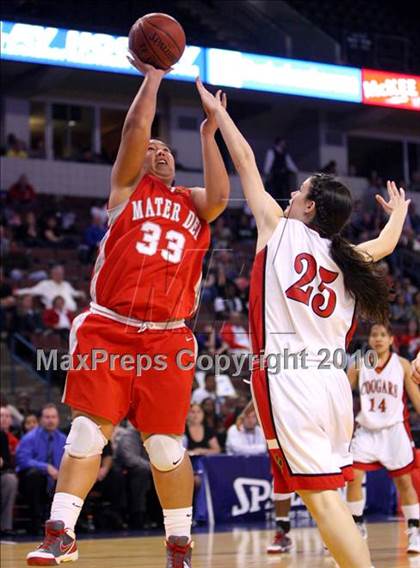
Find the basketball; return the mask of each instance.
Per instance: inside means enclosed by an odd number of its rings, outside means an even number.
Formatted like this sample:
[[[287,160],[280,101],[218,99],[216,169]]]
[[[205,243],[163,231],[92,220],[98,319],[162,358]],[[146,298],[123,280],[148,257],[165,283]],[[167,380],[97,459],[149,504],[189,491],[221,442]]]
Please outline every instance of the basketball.
[[[133,25],[129,33],[129,49],[133,52],[144,62],[150,64],[159,69],[167,69],[179,61],[185,49],[186,41],[184,30],[177,20],[167,14],[159,13],[152,13],[139,18]]]

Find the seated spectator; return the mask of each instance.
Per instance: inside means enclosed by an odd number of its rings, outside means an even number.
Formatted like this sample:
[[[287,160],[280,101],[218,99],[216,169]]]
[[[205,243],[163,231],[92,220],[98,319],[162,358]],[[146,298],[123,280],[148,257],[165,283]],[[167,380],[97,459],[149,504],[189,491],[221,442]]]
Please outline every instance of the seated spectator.
[[[61,296],[57,296],[53,299],[52,308],[44,310],[42,316],[43,322],[46,328],[60,332],[64,334],[67,339],[71,325],[74,318],[74,313],[65,308],[65,299]]]
[[[376,213],[376,200],[375,196],[378,194],[384,197],[385,193],[385,189],[382,178],[379,177],[375,171],[371,175],[368,187],[364,191],[361,204],[362,208],[362,211],[369,213]]]
[[[25,149],[25,144],[20,140],[13,134],[9,134],[7,138],[7,148],[6,157],[21,158],[27,158],[28,155]]]
[[[139,432],[128,422],[128,427],[122,432],[116,444],[115,459],[122,469],[126,471],[126,476],[128,487],[128,501],[129,525],[131,529],[140,529],[144,526],[146,511],[146,497],[148,492],[151,487],[151,466]]]
[[[411,200],[408,211],[409,218],[413,231],[418,234],[420,233],[420,216],[416,211],[416,205],[413,200],[412,202]]]
[[[394,343],[398,351],[400,356],[405,357],[411,360],[415,358],[420,347],[419,320],[415,319],[409,320],[407,329],[406,333],[398,334],[394,335]]]
[[[107,231],[106,226],[103,222],[102,215],[93,215],[92,217],[91,224],[84,230],[83,243],[80,248],[80,258],[82,262],[90,263],[97,253],[99,245]]]
[[[250,343],[248,331],[243,324],[241,314],[237,312],[232,312],[230,316],[229,321],[224,323],[221,332],[221,338],[228,346],[230,353],[243,354],[249,354],[250,350]]]
[[[222,285],[218,284],[218,295],[214,302],[214,308],[216,315],[221,317],[224,319],[228,317],[231,312],[242,312],[244,308],[238,289],[234,282],[228,280]]]
[[[254,241],[256,237],[256,232],[255,228],[251,224],[250,219],[244,212],[240,218],[236,233],[239,240],[242,241]]]
[[[204,387],[200,387],[193,391],[191,402],[200,405],[206,398],[210,398],[214,400],[217,408],[222,402],[222,398],[218,396],[217,391],[217,383],[214,371],[206,371],[204,382]]]
[[[226,429],[224,425],[224,422],[221,417],[217,414],[216,409],[216,405],[214,399],[210,398],[205,398],[201,404],[204,414],[204,425],[211,429],[215,431],[219,445],[222,449],[225,447],[226,435]]]
[[[420,291],[419,291],[415,293],[414,298],[414,302],[412,306],[410,308],[410,319],[416,319],[420,322]]]
[[[36,247],[41,245],[41,241],[40,234],[37,223],[35,214],[31,210],[25,214],[24,222],[16,229],[15,233],[15,237],[18,242],[22,242],[25,246],[32,247]]]
[[[24,415],[16,405],[10,404],[4,394],[0,392],[0,407],[5,407],[9,410],[11,417],[11,426],[10,428],[12,432],[19,432],[23,421]]]
[[[40,425],[22,437],[16,452],[16,467],[19,477],[20,490],[30,508],[32,534],[42,533],[42,523],[45,519],[46,515],[45,507],[49,497],[52,497],[56,481],[58,477],[58,471],[63,454],[66,440],[66,436],[58,429],[60,420],[57,408],[54,404],[47,404],[42,409],[40,419]]]
[[[18,481],[10,454],[8,438],[6,433],[1,428],[0,433],[0,490],[1,494],[0,507],[1,516],[0,517],[0,536],[1,540],[7,540],[12,538],[13,534],[13,513],[18,487]]]
[[[213,236],[213,243],[215,248],[226,248],[230,246],[230,242],[232,238],[232,233],[229,227],[226,226],[226,220],[221,215],[215,222],[212,226],[213,232],[212,230]]]
[[[45,226],[42,232],[42,238],[45,245],[52,246],[57,246],[62,244],[64,240],[59,227],[57,219],[55,215],[50,215],[45,222]]]
[[[38,417],[35,413],[31,412],[25,416],[23,422],[22,426],[22,430],[23,434],[25,434],[29,432],[38,427],[39,424]]]
[[[13,310],[16,303],[16,299],[13,295],[12,287],[4,280],[3,267],[0,266],[0,331],[2,334],[7,332],[10,327],[11,318],[13,314]]]
[[[18,298],[17,305],[12,316],[11,327],[15,333],[19,333],[29,339],[32,333],[42,332],[44,329],[44,325],[40,313],[33,305],[33,298],[29,293]]]
[[[29,205],[33,204],[36,199],[36,194],[35,190],[31,184],[29,183],[26,175],[22,174],[14,184],[10,186],[8,190],[7,195],[9,202],[15,205]]]
[[[207,275],[203,282],[201,297],[202,302],[206,304],[207,303],[212,303],[217,295],[216,276],[214,272],[210,270],[207,273]]]
[[[204,425],[211,429],[216,430],[218,426],[219,418],[216,412],[216,407],[214,399],[210,397],[203,399],[201,406],[204,413]]]
[[[220,354],[227,350],[227,345],[223,344],[220,335],[216,331],[214,325],[210,324],[206,324],[203,329],[204,330],[196,335],[199,351],[199,353],[208,353],[212,355],[216,354]]]
[[[207,427],[204,423],[204,412],[201,406],[198,404],[192,403],[188,415],[185,433],[185,446],[190,456],[200,456],[220,453],[220,447],[214,430]]]
[[[235,424],[230,427],[227,433],[226,446],[226,453],[233,455],[258,455],[266,454],[267,450],[266,442],[260,426],[257,423],[257,417],[254,410],[250,410],[243,415],[242,424]]]
[[[10,455],[10,462],[14,465],[15,461],[16,451],[19,444],[18,438],[11,432],[12,420],[12,414],[7,406],[0,406],[0,430],[5,433],[7,438],[9,451]]]
[[[41,300],[46,308],[51,308],[54,298],[61,295],[65,301],[65,308],[74,313],[77,309],[77,305],[74,298],[85,298],[86,296],[85,292],[75,290],[71,284],[64,279],[65,272],[63,266],[59,265],[55,265],[50,272],[51,279],[43,280],[31,288],[24,288],[16,290],[15,294],[19,295],[30,294],[34,296],[41,296]]]
[[[408,321],[410,316],[411,310],[410,305],[407,305],[406,299],[404,293],[400,293],[397,297],[395,303],[391,305],[391,320],[394,322],[401,322],[403,323]]]

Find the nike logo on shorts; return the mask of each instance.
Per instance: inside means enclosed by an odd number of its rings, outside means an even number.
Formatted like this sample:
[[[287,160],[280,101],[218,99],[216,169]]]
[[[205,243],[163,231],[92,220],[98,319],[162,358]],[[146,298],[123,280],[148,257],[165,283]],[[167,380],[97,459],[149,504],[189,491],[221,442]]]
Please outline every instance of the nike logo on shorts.
[[[177,465],[181,460],[183,458],[178,459],[177,461],[173,462],[172,461],[173,465]]]

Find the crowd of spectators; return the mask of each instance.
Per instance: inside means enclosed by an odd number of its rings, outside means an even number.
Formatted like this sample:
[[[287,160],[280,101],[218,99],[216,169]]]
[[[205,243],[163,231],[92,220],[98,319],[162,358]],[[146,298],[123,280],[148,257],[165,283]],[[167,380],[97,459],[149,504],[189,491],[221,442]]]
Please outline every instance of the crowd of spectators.
[[[106,214],[103,204],[85,202],[85,216],[80,220],[71,207],[51,199],[50,209],[40,204],[40,196],[24,175],[0,198],[3,205],[0,221],[0,231],[3,268],[0,272],[0,323],[3,341],[10,346],[10,339],[16,332],[32,343],[39,337],[49,340],[58,333],[66,346],[72,319],[87,307],[88,275],[81,283],[80,275],[85,267],[90,274],[99,244],[106,231]],[[255,243],[255,224],[247,207],[240,211],[229,210],[212,225],[212,253],[207,256],[204,267],[202,290],[197,319],[193,322],[200,354],[234,356],[249,353],[248,316],[249,282]],[[14,527],[12,517],[16,502],[27,509],[27,531],[39,532],[48,510],[65,441],[65,434],[59,430],[60,418],[56,407],[49,403],[41,409],[32,408],[29,401],[17,408],[2,400],[0,412],[0,462],[2,499],[1,530],[6,537]],[[247,372],[235,377],[212,370],[197,373],[183,442],[194,462],[196,489],[201,485],[201,470],[197,461],[202,456],[220,453],[251,455],[266,452],[266,446],[254,412],[240,417],[250,398]],[[104,453],[97,481],[87,501],[78,529],[109,528],[140,528],[161,523],[148,458],[138,433],[128,422],[117,428],[111,442]],[[397,250],[383,266],[390,291],[390,314],[395,336],[394,349],[411,360],[419,349],[420,295],[418,275],[412,268],[420,251],[420,217],[412,203]],[[386,220],[374,204],[373,194],[385,192],[382,180],[374,174],[362,199],[357,201],[345,234],[354,243],[376,236]],[[63,264],[48,262],[64,249],[75,263],[69,270],[64,256]],[[34,261],[32,253],[44,249],[48,252],[40,261]],[[362,330],[358,340],[364,342]]]
[[[60,430],[60,416],[56,404],[46,403],[38,413],[30,408],[20,409],[9,404],[3,397],[0,408],[0,452],[1,506],[1,535],[4,540],[13,536],[14,521],[18,520],[21,528],[31,534],[40,534],[50,506],[65,445],[66,433]],[[150,463],[139,433],[129,422],[125,422],[117,427],[110,443],[104,448],[97,480],[88,497],[79,524],[79,530],[92,531],[98,529],[138,529],[160,525],[161,521],[156,495],[152,483]],[[192,402],[188,416],[183,444],[193,461],[197,489],[201,484],[201,471],[193,458],[225,452],[234,455],[254,455],[267,453],[265,442],[254,411],[248,414],[243,419],[239,419],[248,401],[247,397],[220,397],[211,389],[216,387],[215,375],[210,372],[205,379],[210,395],[199,403]],[[13,519],[17,501],[21,518]]]

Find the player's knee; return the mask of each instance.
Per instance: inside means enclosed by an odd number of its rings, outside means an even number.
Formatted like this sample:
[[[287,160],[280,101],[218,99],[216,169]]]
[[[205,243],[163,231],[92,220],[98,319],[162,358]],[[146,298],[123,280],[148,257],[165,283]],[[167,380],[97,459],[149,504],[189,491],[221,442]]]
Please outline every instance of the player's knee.
[[[181,463],[185,455],[185,450],[181,442],[181,437],[161,434],[153,434],[144,441],[144,445],[148,453],[151,464],[158,470],[164,472],[170,471],[176,469]]]
[[[101,427],[91,419],[85,416],[78,416],[73,421],[66,442],[65,450],[71,457],[80,458],[86,458],[98,455],[101,455],[104,447],[108,441],[101,431]]]
[[[413,487],[413,485],[411,477],[409,474],[405,474],[405,475],[394,477],[394,482],[397,488],[400,492],[409,492]]]

